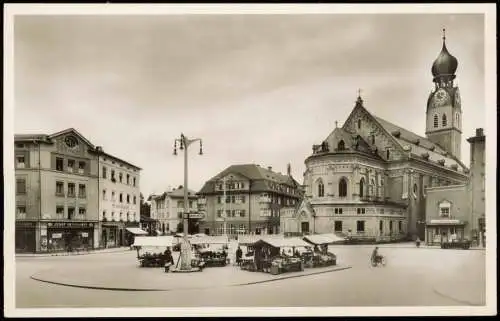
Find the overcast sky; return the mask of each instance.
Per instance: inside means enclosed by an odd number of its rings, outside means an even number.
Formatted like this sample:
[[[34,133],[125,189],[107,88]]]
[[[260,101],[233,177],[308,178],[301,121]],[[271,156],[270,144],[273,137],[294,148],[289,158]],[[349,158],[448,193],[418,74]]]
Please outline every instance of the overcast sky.
[[[14,23],[15,91],[15,133],[52,133],[71,127],[75,128],[95,145],[103,146],[105,151],[141,167],[141,190],[144,196],[183,184],[183,157],[172,155],[174,139],[183,132],[189,137],[203,138],[204,156],[198,156],[198,144],[190,148],[189,189],[199,190],[204,182],[232,164],[255,163],[285,173],[287,163],[291,162],[293,174],[300,183],[303,179],[304,160],[311,153],[313,144],[320,143],[334,128],[336,120],[341,126],[353,108],[359,87],[368,110],[376,115],[425,136],[425,115],[427,98],[433,86],[430,68],[442,47],[442,28],[447,27],[447,48],[458,60],[457,81],[462,95],[463,117],[462,157],[465,164],[469,165],[469,144],[464,140],[473,135],[476,127],[485,127],[484,82],[484,21],[482,15],[329,15],[199,15],[151,16],[17,16]]]

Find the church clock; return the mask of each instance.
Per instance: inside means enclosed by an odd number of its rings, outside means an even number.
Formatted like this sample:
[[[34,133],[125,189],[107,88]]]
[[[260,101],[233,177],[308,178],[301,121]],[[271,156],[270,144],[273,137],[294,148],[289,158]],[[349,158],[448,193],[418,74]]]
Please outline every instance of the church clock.
[[[434,106],[437,107],[443,106],[447,104],[449,101],[449,97],[447,93],[444,89],[440,89],[435,93],[434,98]]]

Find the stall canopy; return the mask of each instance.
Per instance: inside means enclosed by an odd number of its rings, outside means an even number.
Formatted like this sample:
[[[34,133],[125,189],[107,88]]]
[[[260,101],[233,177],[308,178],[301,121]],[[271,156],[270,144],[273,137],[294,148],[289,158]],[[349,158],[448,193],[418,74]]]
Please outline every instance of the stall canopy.
[[[238,238],[238,242],[239,244],[244,246],[249,245],[251,245],[260,240],[264,238],[266,239],[270,239],[272,238],[277,239],[281,239],[284,237],[280,235],[268,235],[264,237],[261,235],[239,235]]]
[[[261,238],[252,245],[257,246],[264,243],[265,243],[272,246],[276,248],[289,247],[310,247],[310,244],[297,237],[287,238],[283,238],[267,237],[265,238]]]
[[[173,246],[174,238],[171,236],[143,236],[141,237],[135,237],[135,238],[133,246],[158,247],[171,247]]]
[[[189,241],[192,245],[197,244],[225,244],[229,243],[229,241],[227,236],[202,236],[198,237],[194,237]]]
[[[313,235],[308,235],[303,237],[303,240],[314,245],[319,245],[330,244],[344,241],[344,238],[339,237],[334,234],[315,234]]]
[[[127,228],[126,229],[126,230],[136,235],[146,235],[149,234],[145,231],[139,228],[133,227],[129,227]]]

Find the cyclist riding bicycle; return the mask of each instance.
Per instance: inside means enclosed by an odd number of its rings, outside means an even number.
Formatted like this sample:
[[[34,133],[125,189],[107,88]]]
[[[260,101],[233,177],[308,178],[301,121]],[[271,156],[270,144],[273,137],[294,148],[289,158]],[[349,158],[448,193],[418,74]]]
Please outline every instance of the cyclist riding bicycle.
[[[383,256],[378,254],[378,247],[375,247],[375,248],[372,253],[371,260],[376,263],[381,262],[381,261],[383,257]]]

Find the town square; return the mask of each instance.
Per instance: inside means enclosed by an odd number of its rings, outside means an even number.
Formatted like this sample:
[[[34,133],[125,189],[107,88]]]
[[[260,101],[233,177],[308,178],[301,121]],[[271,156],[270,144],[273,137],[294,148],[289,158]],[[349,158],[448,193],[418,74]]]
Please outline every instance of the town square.
[[[276,308],[287,314],[289,308],[375,308],[375,315],[405,314],[404,310],[382,310],[386,307],[420,309],[418,313],[445,313],[487,314],[496,309],[494,251],[496,236],[495,202],[496,128],[488,115],[495,108],[491,49],[496,40],[489,24],[492,6],[481,5],[482,13],[468,13],[469,7],[438,7],[438,15],[418,11],[411,5],[401,5],[409,11],[358,14],[346,6],[303,6],[316,14],[300,14],[298,9],[263,5],[228,13],[209,5],[203,14],[190,14],[196,8],[140,5],[130,14],[124,6],[110,4],[89,8],[47,6],[45,14],[22,14],[29,6],[10,6],[8,17],[12,82],[7,82],[13,127],[3,147],[12,171],[6,176],[5,214],[7,266],[5,279],[13,286],[11,301],[16,312],[56,309],[69,314],[71,309],[138,308],[188,309],[195,308]],[[352,314],[370,314],[364,310],[352,310]]]

